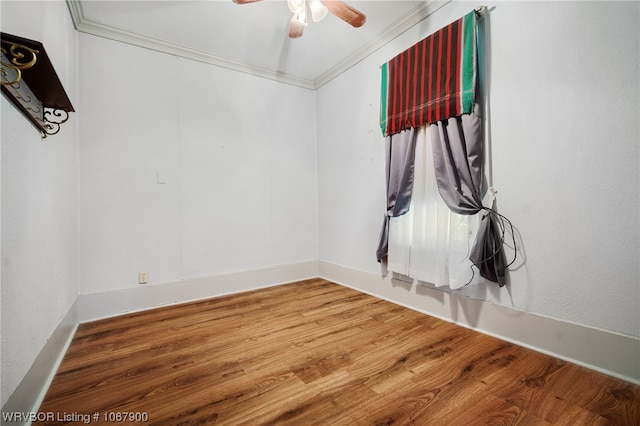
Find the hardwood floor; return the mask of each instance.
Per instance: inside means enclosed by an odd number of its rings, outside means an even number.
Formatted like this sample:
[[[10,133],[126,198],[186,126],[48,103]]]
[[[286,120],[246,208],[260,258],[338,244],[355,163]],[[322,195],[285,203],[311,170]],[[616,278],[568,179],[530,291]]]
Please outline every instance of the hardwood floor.
[[[402,424],[435,425],[517,424],[530,425],[640,425],[640,387],[425,315],[321,279],[315,279],[271,288],[137,313],[81,324],[39,411],[56,415],[54,421],[33,424],[61,424],[66,420],[90,420],[92,424],[131,424],[129,418],[141,420],[138,424],[175,426],[210,424],[233,425],[281,424],[302,425],[383,425]]]

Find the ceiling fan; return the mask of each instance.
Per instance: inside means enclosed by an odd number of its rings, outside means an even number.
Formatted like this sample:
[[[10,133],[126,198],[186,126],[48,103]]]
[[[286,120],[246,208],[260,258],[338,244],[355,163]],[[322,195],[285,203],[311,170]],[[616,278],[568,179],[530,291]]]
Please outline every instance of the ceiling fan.
[[[290,23],[289,34],[289,38],[298,38],[302,36],[304,29],[307,25],[307,5],[314,22],[318,22],[323,19],[329,12],[356,28],[362,26],[366,20],[366,15],[340,0],[287,0],[289,8],[293,15]],[[262,0],[232,0],[237,4],[244,4],[257,2]]]

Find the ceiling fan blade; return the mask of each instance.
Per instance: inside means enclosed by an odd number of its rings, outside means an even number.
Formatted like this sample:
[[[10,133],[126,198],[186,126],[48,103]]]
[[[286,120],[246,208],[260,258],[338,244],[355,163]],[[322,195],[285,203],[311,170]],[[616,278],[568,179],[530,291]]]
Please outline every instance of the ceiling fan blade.
[[[329,11],[336,16],[354,27],[361,27],[366,21],[366,17],[363,13],[352,7],[340,0],[320,0],[326,6]]]
[[[300,38],[303,34],[304,29],[305,25],[292,19],[291,22],[289,32],[289,37],[293,39],[298,38]]]
[[[246,4],[256,2],[263,1],[261,0],[232,0],[234,3],[239,4]]]

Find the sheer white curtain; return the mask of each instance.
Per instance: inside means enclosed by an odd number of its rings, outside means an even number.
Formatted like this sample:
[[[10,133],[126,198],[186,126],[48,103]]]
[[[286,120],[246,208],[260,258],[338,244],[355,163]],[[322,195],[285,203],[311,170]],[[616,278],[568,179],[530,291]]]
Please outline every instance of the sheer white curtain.
[[[414,182],[411,205],[408,214],[390,218],[389,235],[388,270],[437,286],[449,286],[454,289],[459,288],[471,283],[479,283],[483,280],[469,259],[469,254],[474,243],[481,219],[481,214],[471,215],[461,215],[451,212],[442,199],[438,191],[435,175],[430,133],[438,128],[431,129],[426,125],[419,128],[416,143],[414,171]]]

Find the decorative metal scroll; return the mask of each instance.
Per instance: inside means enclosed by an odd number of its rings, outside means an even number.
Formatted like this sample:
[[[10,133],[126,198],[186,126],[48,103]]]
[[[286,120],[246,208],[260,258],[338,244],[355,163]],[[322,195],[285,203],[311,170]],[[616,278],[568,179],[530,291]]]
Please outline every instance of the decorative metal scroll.
[[[45,134],[42,136],[45,137],[48,135],[54,135],[58,133],[60,129],[60,125],[64,123],[68,120],[69,116],[68,112],[64,110],[60,109],[45,107],[44,112],[44,130]]]
[[[13,43],[5,40],[1,40],[0,50],[3,54],[1,64],[0,73],[2,78],[1,85],[11,85],[19,82],[22,78],[22,71],[30,68],[34,66],[37,60],[38,51],[18,43]],[[13,73],[13,77],[7,77]]]
[[[69,119],[69,112],[74,110],[55,72],[42,43],[5,33],[0,33],[0,86],[4,95],[8,98],[41,133],[43,138],[57,134],[60,130],[61,125]]]
[[[12,101],[41,132],[43,138],[46,137],[45,128],[44,107],[22,78],[21,70],[28,69],[27,67],[20,68],[12,66],[6,54],[6,50],[2,48],[0,63],[2,67],[0,74],[3,92],[7,93]]]

